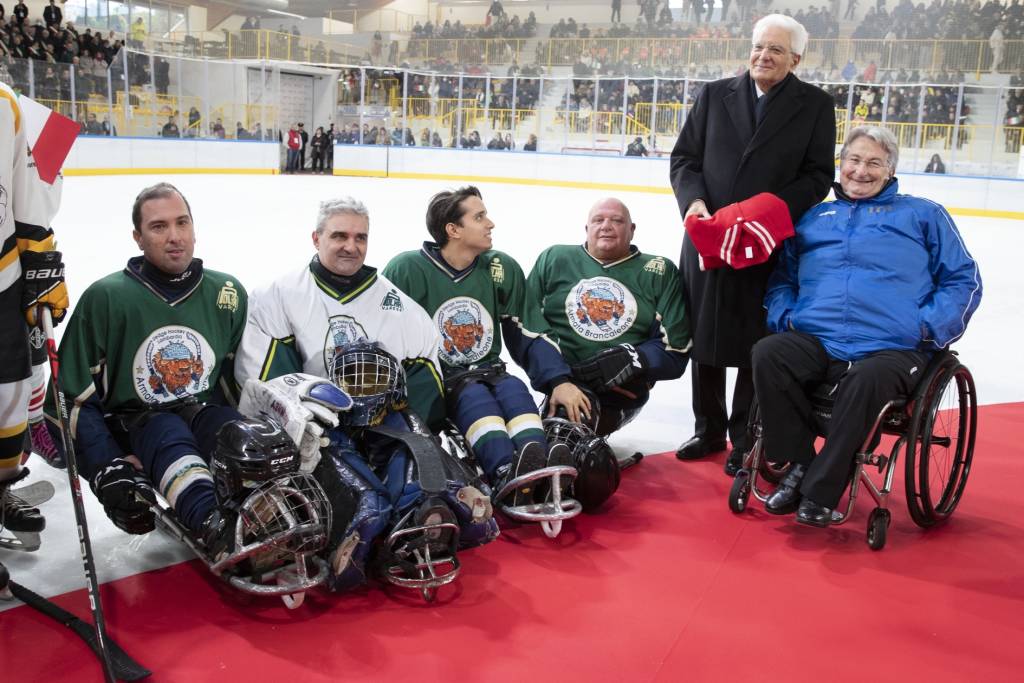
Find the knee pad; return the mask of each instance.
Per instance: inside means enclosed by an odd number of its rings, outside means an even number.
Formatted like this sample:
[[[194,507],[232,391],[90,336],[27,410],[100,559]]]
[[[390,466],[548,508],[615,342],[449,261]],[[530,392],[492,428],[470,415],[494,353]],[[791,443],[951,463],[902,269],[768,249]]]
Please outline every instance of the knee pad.
[[[331,530],[326,545],[326,551],[331,571],[327,581],[328,588],[335,591],[343,591],[365,584],[367,579],[367,566],[374,541],[386,530],[393,511],[390,501],[355,469],[346,462],[336,448],[327,449],[312,475],[320,483],[332,508]]]

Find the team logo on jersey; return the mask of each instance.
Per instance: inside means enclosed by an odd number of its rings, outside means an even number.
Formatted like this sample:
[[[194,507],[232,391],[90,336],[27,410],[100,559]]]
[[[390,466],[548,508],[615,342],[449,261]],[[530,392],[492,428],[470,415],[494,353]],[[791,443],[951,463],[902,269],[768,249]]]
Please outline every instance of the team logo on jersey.
[[[135,355],[133,379],[136,392],[144,403],[166,403],[209,390],[211,375],[216,364],[216,359],[212,347],[202,335],[191,328],[180,326],[166,326],[158,329],[148,336],[139,347]]]
[[[392,289],[387,292],[381,303],[381,309],[384,310],[403,311],[404,309],[400,298],[397,292]]]
[[[492,260],[489,267],[492,280],[497,284],[502,284],[504,281],[504,269],[499,257],[495,256]]]
[[[645,265],[643,270],[658,275],[664,275],[666,266],[665,265],[665,260],[661,257],[656,257],[652,259]]]
[[[442,304],[434,315],[434,321],[442,337],[442,342],[439,352],[440,357],[450,365],[464,365],[474,363],[484,358],[491,350],[494,337],[494,326],[490,313],[476,300],[469,297],[455,297]]]
[[[239,303],[238,291],[234,286],[232,281],[228,280],[222,287],[218,295],[216,304],[220,310],[229,310],[236,313]]]
[[[37,326],[31,328],[29,335],[29,340],[31,348],[36,351],[40,350],[43,348],[45,341],[45,335],[41,329]]]
[[[324,349],[325,370],[330,371],[333,366],[333,362],[338,349],[345,345],[368,337],[364,328],[350,316],[344,315],[336,315],[329,318]]]
[[[582,337],[596,341],[604,341],[617,338],[633,325],[637,317],[637,307],[635,299],[629,290],[616,280],[606,277],[598,277],[580,281],[569,293],[565,300],[566,314],[572,329]]]

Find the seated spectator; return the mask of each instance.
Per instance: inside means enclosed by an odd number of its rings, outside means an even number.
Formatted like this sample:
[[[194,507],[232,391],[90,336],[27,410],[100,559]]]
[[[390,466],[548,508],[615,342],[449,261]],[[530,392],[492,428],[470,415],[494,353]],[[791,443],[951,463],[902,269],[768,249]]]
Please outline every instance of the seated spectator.
[[[933,154],[930,161],[924,170],[925,173],[944,174],[947,172],[944,164],[941,159],[940,155],[936,153],[937,154]]]
[[[168,138],[180,138],[180,131],[173,115],[169,115],[167,121],[162,128],[161,133],[161,137]]]
[[[774,462],[793,464],[788,474],[766,501],[765,509],[772,514],[796,513],[798,523],[827,527],[848,483],[854,458],[876,417],[888,401],[913,389],[931,354],[959,339],[981,299],[982,285],[978,266],[968,252],[950,216],[939,203],[900,193],[894,176],[898,163],[898,146],[892,133],[881,127],[858,127],[849,132],[842,150],[835,202],[827,204],[828,211],[811,208],[796,226],[796,237],[786,241],[766,293],[767,324],[772,334],[753,346],[753,377],[762,419],[766,458]],[[805,389],[826,382],[835,386],[832,416],[823,448],[815,454],[816,431]]]
[[[632,156],[645,157],[649,155],[648,151],[643,143],[642,137],[637,136],[627,147],[625,154],[625,156]]]
[[[504,141],[500,132],[495,131],[492,139],[488,142],[487,147],[488,150],[501,150],[505,149]]]
[[[528,139],[523,148],[524,151],[528,151],[533,152],[537,151],[537,146],[538,140],[536,135],[531,133],[528,137]]]

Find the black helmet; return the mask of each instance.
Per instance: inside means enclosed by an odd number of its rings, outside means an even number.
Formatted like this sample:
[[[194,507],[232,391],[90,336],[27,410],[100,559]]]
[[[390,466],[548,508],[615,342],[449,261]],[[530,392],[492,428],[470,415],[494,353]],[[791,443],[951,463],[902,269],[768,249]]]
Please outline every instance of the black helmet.
[[[299,469],[300,459],[297,446],[277,422],[268,418],[246,418],[225,423],[217,432],[216,443],[211,459],[211,469],[214,476],[218,498],[222,502],[234,499],[256,483],[271,480],[281,475],[295,472]]]

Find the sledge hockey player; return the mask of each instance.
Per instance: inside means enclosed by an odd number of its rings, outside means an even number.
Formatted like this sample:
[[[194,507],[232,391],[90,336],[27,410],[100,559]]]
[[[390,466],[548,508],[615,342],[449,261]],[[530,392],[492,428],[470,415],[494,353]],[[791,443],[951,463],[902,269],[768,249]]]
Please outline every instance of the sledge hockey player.
[[[141,190],[132,207],[133,237],[143,255],[130,258],[125,269],[98,280],[86,289],[69,321],[59,349],[62,387],[71,404],[71,433],[82,473],[113,523],[130,534],[144,534],[154,529],[154,487],[170,505],[178,521],[212,559],[233,551],[234,520],[219,506],[209,462],[224,426],[243,417],[226,403],[223,381],[231,379],[231,361],[244,327],[247,298],[243,286],[230,275],[205,268],[202,260],[193,258],[195,235],[189,203],[173,185],[160,183]],[[47,418],[58,432],[52,396],[47,401]]]
[[[515,520],[554,522],[580,512],[574,501],[560,499],[578,472],[567,446],[556,442],[549,448],[540,416],[530,391],[520,379],[507,373],[500,357],[503,339],[513,359],[525,369],[535,390],[551,394],[553,404],[564,407],[576,421],[590,410],[589,400],[570,380],[571,373],[556,344],[541,331],[525,328],[525,277],[518,263],[503,252],[493,250],[491,233],[495,226],[475,186],[437,193],[430,201],[426,213],[427,229],[434,241],[426,241],[420,250],[399,254],[386,267],[383,274],[425,308],[441,338],[438,350],[445,379],[448,413],[471,450],[492,488],[494,504]],[[559,484],[558,505],[537,506],[553,493],[551,485],[557,473]]]
[[[609,198],[598,201],[589,211],[584,245],[554,245],[541,253],[527,281],[527,299],[541,303],[539,309],[549,328],[555,333],[562,353],[572,367],[573,379],[596,394],[593,428],[598,435],[607,436],[634,419],[648,399],[653,382],[680,378],[686,369],[691,338],[676,266],[665,257],[643,254],[632,242],[636,227],[626,206],[618,199]]]
[[[29,152],[25,119],[17,101],[18,96],[5,84],[0,84],[0,531],[10,532],[15,538],[0,535],[0,546],[32,550],[38,547],[39,533],[45,528],[45,520],[38,509],[25,503],[11,487],[29,474],[21,464],[26,452],[30,396],[39,395],[33,388],[33,373],[30,356],[30,330],[35,328],[38,306],[49,306],[55,324],[63,319],[69,304],[60,252],[56,252],[54,237],[50,224],[59,207],[63,179],[58,175],[52,184],[41,179]]]
[[[454,546],[467,547],[487,542],[498,534],[485,489],[432,439],[428,425],[439,427],[443,419],[443,389],[437,367],[437,334],[423,309],[365,262],[369,233],[369,215],[365,205],[351,197],[322,202],[312,240],[317,253],[308,265],[280,279],[255,298],[235,365],[236,378],[243,389],[240,406],[243,412],[277,417],[300,443],[304,469],[317,465],[313,474],[324,487],[335,511],[328,552],[333,571],[328,585],[340,591],[365,582],[374,539],[390,528],[382,554],[377,557],[383,579],[428,592],[455,578]],[[354,399],[350,410],[322,415],[312,393],[318,378],[331,379]],[[409,559],[428,550],[451,558],[451,562]],[[328,457],[321,457],[322,438],[329,440]]]

